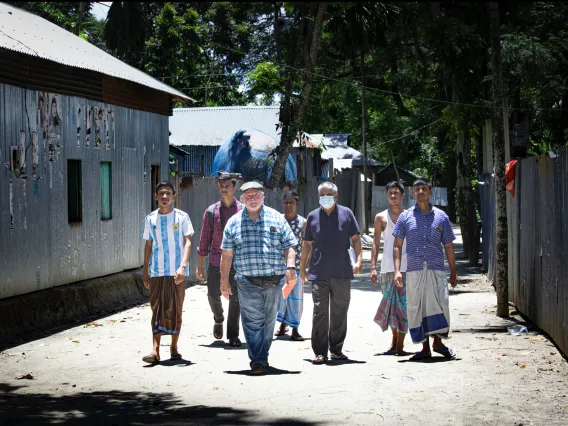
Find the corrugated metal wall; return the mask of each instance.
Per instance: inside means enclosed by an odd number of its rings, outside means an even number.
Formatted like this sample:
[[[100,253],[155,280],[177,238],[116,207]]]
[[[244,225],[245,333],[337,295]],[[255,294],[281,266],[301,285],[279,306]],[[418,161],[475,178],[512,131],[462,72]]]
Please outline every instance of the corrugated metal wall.
[[[515,185],[515,202],[510,204],[508,215],[513,234],[509,248],[509,298],[517,308],[551,336],[564,353],[568,353],[568,261],[568,219],[566,215],[568,208],[568,150],[564,149],[559,152],[556,158],[551,158],[547,155],[525,159],[517,163]]]
[[[149,213],[151,206],[150,168],[153,163],[161,166],[161,179],[168,178],[168,116],[128,109],[81,98],[61,95],[56,97],[58,118],[54,119],[55,108],[50,108],[54,95],[41,92],[45,103],[50,105],[43,115],[39,113],[40,93],[0,83],[0,164],[4,165],[0,173],[0,298],[4,298],[118,272],[126,269],[138,267],[143,263],[141,232],[144,216]],[[67,159],[82,160],[82,222],[68,224],[67,177]],[[110,161],[112,165],[112,220],[101,221],[100,161]],[[25,147],[25,178],[10,170],[10,147],[19,145],[21,133]],[[100,146],[95,148],[96,124],[92,116],[90,144],[86,147],[86,107],[103,109],[105,113],[100,124]],[[41,122],[47,123],[60,122],[59,126],[42,126]],[[37,137],[37,145],[32,142],[34,132]],[[112,116],[114,112],[114,132]],[[48,137],[44,138],[44,128]]]
[[[188,213],[190,217],[195,233],[192,239],[192,247],[190,259],[190,280],[196,280],[195,271],[197,267],[197,249],[201,232],[203,215],[207,207],[220,199],[215,178],[207,177],[205,178],[193,178],[190,185],[182,186],[179,196],[180,202],[180,209]],[[360,223],[361,210],[360,186],[360,173],[351,169],[335,176],[335,182],[338,186],[339,198],[339,203],[352,209]],[[308,181],[305,186],[296,189],[300,196],[300,205],[297,212],[305,217],[313,210],[319,207],[319,200],[317,188],[322,181],[314,178]],[[283,213],[282,198],[285,190],[266,190],[265,195],[265,204]],[[235,196],[239,199],[240,193],[237,189]]]
[[[194,173],[198,173],[204,176],[211,176],[213,163],[220,146],[193,146],[185,145],[178,147],[189,153],[188,154],[187,159],[187,164],[179,171],[184,171]]]
[[[568,353],[568,263],[566,259],[568,255],[568,221],[565,213],[568,209],[568,150],[562,149],[554,159],[546,155],[524,159],[516,164],[515,197],[507,193],[507,206],[509,255],[508,259],[509,299],[518,309],[539,327],[548,333],[564,353]],[[480,186],[481,196],[483,235],[483,265],[490,279],[494,278],[496,257],[495,248],[495,183],[490,174],[486,174],[481,177],[484,184]]]

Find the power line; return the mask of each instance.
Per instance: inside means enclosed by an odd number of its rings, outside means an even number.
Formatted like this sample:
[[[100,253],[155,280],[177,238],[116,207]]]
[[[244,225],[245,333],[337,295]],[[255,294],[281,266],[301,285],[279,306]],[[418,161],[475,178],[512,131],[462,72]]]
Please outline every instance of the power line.
[[[385,144],[393,142],[416,134],[421,130],[434,124],[435,124],[443,119],[441,117],[433,122],[414,130],[406,134],[396,138],[387,141],[381,142]]]
[[[353,82],[349,82],[331,77],[326,76],[313,72],[308,71],[304,69],[300,69],[286,64],[275,63],[276,65],[289,68],[301,72],[308,73],[320,78],[359,88],[364,88],[368,90],[387,94],[396,95],[403,97],[450,105],[458,105],[479,108],[501,108],[501,106],[484,105],[441,100],[437,99],[429,98],[417,95],[410,95],[366,86]],[[568,110],[560,108],[556,109],[552,108],[525,108],[507,107],[511,110],[528,111],[564,111]],[[238,53],[243,53],[236,50],[214,43],[217,47]],[[482,100],[488,104],[493,102],[486,100]]]
[[[192,87],[177,89],[180,90],[191,90],[206,89],[225,88],[240,87],[245,85],[223,85],[221,86],[204,86]]]

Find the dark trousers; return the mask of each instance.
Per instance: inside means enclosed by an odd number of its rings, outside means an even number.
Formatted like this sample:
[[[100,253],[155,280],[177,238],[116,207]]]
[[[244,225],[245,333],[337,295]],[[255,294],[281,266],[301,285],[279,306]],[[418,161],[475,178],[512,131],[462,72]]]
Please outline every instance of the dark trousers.
[[[215,322],[220,323],[224,321],[224,313],[221,300],[220,281],[220,268],[209,265],[207,276],[208,298],[212,313],[213,313]],[[229,280],[232,294],[229,300],[229,305],[227,327],[227,339],[237,338],[239,335],[240,307],[238,295],[238,286],[235,277],[234,271],[230,271]]]
[[[316,356],[320,355],[327,356],[328,352],[328,347],[331,353],[337,353],[341,352],[347,331],[347,315],[350,302],[350,287],[351,281],[347,279],[333,279],[329,280],[316,280],[312,281],[312,295],[314,304],[312,332],[311,339],[312,348]]]

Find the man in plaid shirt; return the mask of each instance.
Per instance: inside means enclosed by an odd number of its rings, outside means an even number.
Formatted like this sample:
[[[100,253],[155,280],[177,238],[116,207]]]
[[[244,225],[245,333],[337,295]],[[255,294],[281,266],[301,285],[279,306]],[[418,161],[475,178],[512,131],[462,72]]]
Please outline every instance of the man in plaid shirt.
[[[203,216],[200,241],[198,249],[198,265],[196,273],[199,280],[205,280],[203,264],[206,257],[209,256],[209,263],[207,271],[208,300],[214,317],[213,335],[217,339],[223,339],[223,331],[224,313],[221,301],[220,280],[220,273],[221,245],[224,227],[229,219],[236,213],[242,209],[242,204],[233,197],[236,190],[236,179],[227,173],[220,173],[217,179],[218,188],[221,196],[221,200],[208,207]],[[240,307],[238,297],[238,289],[235,279],[235,271],[231,268],[229,279],[233,295],[230,297],[227,326],[227,337],[232,347],[242,346],[239,337],[239,327]]]
[[[251,369],[251,374],[263,374],[268,364],[268,352],[272,342],[272,336],[275,324],[277,311],[282,297],[282,284],[293,288],[297,282],[294,247],[298,244],[297,240],[283,215],[275,210],[264,205],[264,188],[259,182],[247,182],[241,188],[241,199],[246,208],[235,214],[227,223],[222,244],[221,271],[221,291],[227,299],[233,294],[229,281],[231,263],[235,268],[241,312],[241,318],[248,347]]]

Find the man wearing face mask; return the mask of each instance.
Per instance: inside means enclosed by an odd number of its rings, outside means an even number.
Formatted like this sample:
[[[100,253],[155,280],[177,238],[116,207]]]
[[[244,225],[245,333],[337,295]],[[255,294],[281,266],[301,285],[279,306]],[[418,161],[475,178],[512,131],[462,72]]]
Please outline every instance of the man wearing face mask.
[[[236,272],[235,276],[237,283],[243,329],[247,343],[252,375],[262,375],[268,365],[269,351],[272,341],[277,312],[282,298],[282,284],[286,283],[286,293],[297,284],[297,279],[295,262],[296,258],[294,247],[299,243],[283,215],[271,208],[264,205],[264,188],[259,182],[246,182],[241,188],[241,201],[245,204],[245,208],[238,212],[229,219],[224,230],[220,268],[221,276],[221,292],[227,300],[232,293],[229,281],[229,275],[232,263]]]
[[[346,360],[347,356],[343,354],[342,350],[347,331],[347,316],[350,300],[350,285],[354,275],[360,273],[362,268],[362,251],[359,226],[352,212],[349,208],[336,204],[338,196],[337,186],[330,182],[324,182],[318,188],[321,208],[314,210],[308,215],[304,237],[300,267],[300,274],[303,281],[311,281],[314,306],[311,342],[315,357],[312,364],[324,364],[330,351],[332,360]],[[352,243],[357,259],[355,265],[351,264],[349,253],[350,243]],[[308,265],[308,260],[312,256]]]

